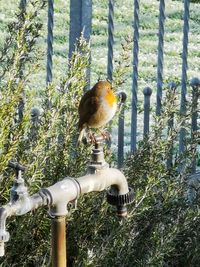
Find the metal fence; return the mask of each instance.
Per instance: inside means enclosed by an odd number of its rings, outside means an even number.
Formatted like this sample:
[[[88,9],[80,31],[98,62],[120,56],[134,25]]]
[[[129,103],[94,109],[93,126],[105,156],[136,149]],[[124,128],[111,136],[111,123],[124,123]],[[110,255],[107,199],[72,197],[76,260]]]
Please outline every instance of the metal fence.
[[[131,114],[131,139],[130,150],[134,153],[137,149],[137,141],[138,131],[137,127],[138,111],[138,102],[137,98],[138,92],[138,79],[139,47],[140,19],[140,0],[134,0],[133,21],[133,36],[132,89]],[[70,20],[69,43],[69,59],[73,52],[77,38],[80,38],[82,31],[84,36],[89,42],[92,28],[92,0],[70,0]],[[165,17],[166,19],[165,8],[166,0],[160,0],[159,5],[159,18],[157,56],[157,75],[156,79],[157,83],[156,104],[156,115],[159,116],[162,111],[163,77],[164,53]],[[188,54],[188,43],[190,15],[190,0],[183,0],[183,20],[182,43],[182,65],[181,88],[180,113],[184,116],[186,113],[186,101],[188,81],[187,72],[188,66],[187,62]],[[52,67],[53,43],[54,9],[54,0],[48,0],[48,25],[47,48],[46,84],[50,83],[52,80]],[[107,44],[108,48],[107,61],[107,77],[112,81],[113,71],[113,57],[114,35],[114,0],[108,0],[108,39]],[[151,88],[147,87],[143,89],[144,99],[143,136],[146,136],[150,130],[150,100],[152,92]],[[122,167],[124,155],[124,123],[125,117],[123,111],[119,118],[118,129],[118,167]],[[190,77],[192,90],[192,102],[194,107],[197,107],[198,99],[197,89],[200,88],[200,79]],[[181,128],[179,138],[179,153],[183,152],[185,148],[185,144],[184,142],[186,133],[184,127]],[[197,119],[198,115],[196,110],[192,113],[191,124],[191,131],[193,135],[198,130]],[[21,0],[21,6],[23,9],[26,4],[26,0]],[[196,163],[194,159],[193,168],[194,173],[196,169]],[[169,87],[173,88],[177,85],[172,82]],[[88,70],[88,85],[89,87],[90,73]],[[167,164],[170,164],[172,157],[170,157]]]

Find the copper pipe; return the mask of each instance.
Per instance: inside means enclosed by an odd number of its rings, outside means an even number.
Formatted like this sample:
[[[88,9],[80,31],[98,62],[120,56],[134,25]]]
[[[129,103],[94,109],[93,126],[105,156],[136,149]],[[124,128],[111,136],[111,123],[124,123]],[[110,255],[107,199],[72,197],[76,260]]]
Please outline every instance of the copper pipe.
[[[55,267],[65,267],[67,266],[66,249],[66,233],[65,216],[57,216],[53,218],[52,219],[51,227],[52,235],[52,266]]]

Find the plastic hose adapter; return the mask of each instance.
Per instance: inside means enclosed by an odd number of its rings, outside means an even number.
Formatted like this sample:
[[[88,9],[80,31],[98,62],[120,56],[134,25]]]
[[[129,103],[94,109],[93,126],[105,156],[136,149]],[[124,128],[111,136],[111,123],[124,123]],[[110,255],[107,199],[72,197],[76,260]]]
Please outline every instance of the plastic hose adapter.
[[[122,195],[112,194],[112,192],[110,191],[107,192],[107,200],[109,204],[117,206],[117,214],[119,217],[123,217],[127,216],[127,212],[126,205],[132,203],[134,200],[134,193],[133,189],[129,187],[129,192],[125,194]]]

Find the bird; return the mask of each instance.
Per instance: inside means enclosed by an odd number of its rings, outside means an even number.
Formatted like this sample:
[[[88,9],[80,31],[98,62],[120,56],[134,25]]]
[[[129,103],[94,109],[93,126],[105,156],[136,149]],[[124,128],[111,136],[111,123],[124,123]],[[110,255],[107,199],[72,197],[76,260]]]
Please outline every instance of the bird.
[[[78,127],[79,133],[77,144],[78,145],[80,144],[83,138],[86,129],[91,128],[98,129],[103,127],[112,119],[115,114],[117,110],[117,97],[114,92],[112,86],[111,82],[107,80],[99,80],[94,86],[83,95],[80,101],[78,109],[79,117]]]

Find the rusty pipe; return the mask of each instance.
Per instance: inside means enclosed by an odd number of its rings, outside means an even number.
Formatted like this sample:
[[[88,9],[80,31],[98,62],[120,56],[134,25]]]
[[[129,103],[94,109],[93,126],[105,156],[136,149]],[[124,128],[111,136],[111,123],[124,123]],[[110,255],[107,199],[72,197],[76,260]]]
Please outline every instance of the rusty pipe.
[[[57,216],[51,219],[51,227],[52,237],[51,241],[52,255],[52,266],[55,267],[66,267],[67,265],[66,246],[66,231],[65,220],[65,216]]]

